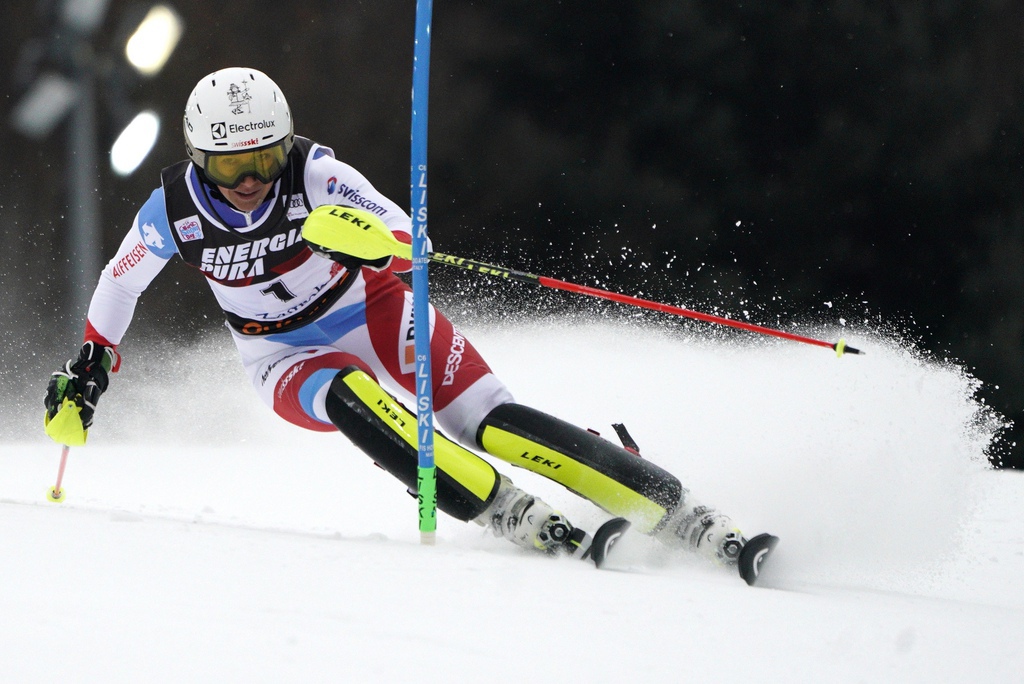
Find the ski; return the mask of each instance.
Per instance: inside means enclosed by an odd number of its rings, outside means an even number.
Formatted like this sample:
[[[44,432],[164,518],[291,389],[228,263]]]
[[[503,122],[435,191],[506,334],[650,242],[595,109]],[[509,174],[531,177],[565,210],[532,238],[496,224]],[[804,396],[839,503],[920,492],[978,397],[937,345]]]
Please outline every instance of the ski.
[[[758,580],[763,562],[768,558],[779,542],[779,538],[766,532],[749,539],[740,552],[738,563],[739,574],[745,580],[747,584],[753,586]]]
[[[597,568],[602,568],[613,546],[632,524],[624,518],[614,518],[602,524],[593,535],[589,547],[585,549],[580,560],[591,560]]]
[[[630,522],[623,518],[614,518],[601,525],[591,538],[579,543],[578,551],[582,551],[578,558],[593,562],[597,568],[602,568],[616,543],[630,527]],[[763,533],[750,538],[741,550],[737,562],[738,570],[741,577],[750,586],[755,585],[759,579],[762,566],[780,541],[778,537],[767,533]],[[581,537],[590,537],[581,531]]]

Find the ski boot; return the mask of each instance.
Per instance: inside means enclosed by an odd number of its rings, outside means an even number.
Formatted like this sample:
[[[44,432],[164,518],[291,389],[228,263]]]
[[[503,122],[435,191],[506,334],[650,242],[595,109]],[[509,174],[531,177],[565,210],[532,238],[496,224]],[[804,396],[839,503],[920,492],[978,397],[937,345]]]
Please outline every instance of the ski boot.
[[[583,546],[583,553],[589,548],[591,539],[587,533],[575,527],[560,513],[552,509],[548,504],[513,485],[510,479],[503,475],[496,495],[492,503],[475,521],[479,524],[490,528],[496,537],[503,537],[524,548],[536,550],[551,555],[563,552],[574,554]]]
[[[684,493],[684,498],[679,510],[657,534],[659,539],[671,546],[682,546],[719,565],[734,565],[738,562],[741,550],[747,541],[739,530],[733,524],[730,518],[709,507],[700,504]]]
[[[712,508],[703,505],[695,501],[685,493],[680,509],[656,535],[661,540],[671,546],[682,546],[719,565],[736,567],[742,579],[749,585],[753,585],[758,581],[762,565],[778,544],[780,538],[764,532],[747,540],[733,524],[731,519]]]
[[[631,525],[628,520],[618,517],[605,521],[592,536],[580,528],[574,526],[560,513],[552,509],[548,504],[516,487],[507,477],[502,476],[498,492],[493,502],[474,522],[490,528],[496,537],[503,537],[524,548],[536,550],[549,555],[564,553],[581,560],[592,562],[598,568],[603,567],[612,548]]]

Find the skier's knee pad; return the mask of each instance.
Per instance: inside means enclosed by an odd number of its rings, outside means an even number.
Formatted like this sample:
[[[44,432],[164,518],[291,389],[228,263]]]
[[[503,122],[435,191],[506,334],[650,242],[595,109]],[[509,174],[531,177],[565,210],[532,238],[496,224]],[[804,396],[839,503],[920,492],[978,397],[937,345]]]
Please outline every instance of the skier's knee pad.
[[[654,533],[681,502],[683,489],[678,479],[661,468],[595,434],[531,408],[510,402],[497,407],[486,416],[478,432],[477,441],[485,451],[508,462],[548,477],[593,502],[612,514],[628,518],[641,531]]]
[[[326,410],[333,424],[381,467],[396,477],[413,492],[416,488],[418,467],[417,418],[381,387],[369,374],[354,365],[339,372],[332,382],[326,401]],[[500,479],[495,468],[478,456],[448,439],[440,433],[435,433],[434,454],[437,471],[437,503],[440,510],[458,519],[470,520],[479,516],[497,493]]]

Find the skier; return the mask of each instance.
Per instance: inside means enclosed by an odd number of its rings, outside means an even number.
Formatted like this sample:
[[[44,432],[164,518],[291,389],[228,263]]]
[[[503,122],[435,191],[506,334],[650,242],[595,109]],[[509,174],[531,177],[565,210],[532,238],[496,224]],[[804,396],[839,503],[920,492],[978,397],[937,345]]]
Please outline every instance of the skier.
[[[312,431],[340,431],[379,465],[414,490],[417,475],[416,418],[401,402],[415,399],[411,291],[395,274],[409,271],[411,263],[390,254],[367,254],[358,234],[387,229],[404,244],[412,241],[409,215],[327,147],[295,135],[291,113],[282,91],[266,74],[251,68],[226,68],[201,79],[187,100],[182,127],[188,159],[163,169],[160,185],[142,206],[116,254],[104,268],[90,304],[80,353],[50,377],[45,400],[47,432],[60,443],[83,443],[99,399],[121,362],[117,349],[131,321],[138,297],[175,254],[206,276],[256,393],[283,419]],[[435,443],[438,509],[457,519],[476,522],[522,547],[584,556],[592,538],[543,501],[522,490],[472,450],[478,450],[551,479],[672,546],[688,548],[718,564],[735,565],[747,540],[726,516],[696,501],[674,476],[621,446],[515,401],[473,345],[440,312],[431,309],[433,394],[439,431]]]

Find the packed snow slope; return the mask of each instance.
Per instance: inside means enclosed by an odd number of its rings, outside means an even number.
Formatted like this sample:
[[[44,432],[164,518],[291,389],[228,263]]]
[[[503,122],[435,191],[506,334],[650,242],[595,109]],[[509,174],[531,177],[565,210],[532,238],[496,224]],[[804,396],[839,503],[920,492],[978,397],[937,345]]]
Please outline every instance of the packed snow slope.
[[[482,682],[762,681],[771,682],[1018,682],[1024,665],[1018,637],[1024,627],[1024,481],[1018,473],[989,471],[985,456],[1002,420],[974,398],[978,383],[959,367],[915,353],[905,342],[876,333],[846,336],[867,355],[837,357],[824,348],[746,336],[729,340],[622,323],[547,323],[527,327],[464,326],[519,400],[615,439],[610,423],[624,422],[648,458],[676,474],[699,498],[728,512],[748,534],[769,530],[783,538],[761,587],[749,588],[733,573],[669,551],[638,535],[621,542],[613,571],[598,571],[576,560],[535,557],[471,525],[440,516],[437,546],[420,546],[413,498],[338,434],[308,434],[277,419],[250,391],[225,334],[181,352],[134,348],[104,397],[87,446],[70,450],[63,505],[45,501],[57,471],[60,449],[43,435],[37,396],[4,418],[24,422],[23,438],[0,446],[0,682]],[[594,528],[608,516],[569,492],[528,472],[497,464],[518,483],[559,507],[577,524]]]

